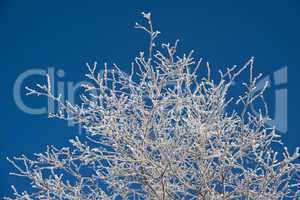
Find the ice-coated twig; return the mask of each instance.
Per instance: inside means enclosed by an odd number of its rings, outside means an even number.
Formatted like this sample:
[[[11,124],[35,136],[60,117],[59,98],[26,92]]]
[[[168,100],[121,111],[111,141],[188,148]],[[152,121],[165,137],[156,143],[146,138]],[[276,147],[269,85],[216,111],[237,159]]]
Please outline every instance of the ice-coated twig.
[[[198,78],[202,59],[195,61],[192,51],[182,55],[177,55],[178,42],[162,44],[160,48],[153,43],[160,32],[154,31],[150,13],[142,13],[148,24],[144,26],[137,23],[136,28],[146,31],[150,37],[150,45],[147,53],[141,52],[135,59],[131,67],[131,74],[127,75],[114,63],[111,71],[108,64],[104,63],[104,73],[101,73],[97,64],[87,64],[88,72],[85,76],[94,83],[83,85],[85,93],[80,96],[82,104],[74,105],[53,94],[49,76],[47,76],[47,85],[37,85],[35,89],[27,88],[29,95],[46,96],[57,103],[59,107],[56,113],[51,113],[52,117],[75,121],[85,129],[85,134],[70,140],[70,147],[57,148],[49,145],[44,153],[37,153],[32,157],[22,156],[7,159],[16,168],[12,175],[24,177],[30,180],[31,186],[27,191],[20,192],[13,186],[13,196],[4,199],[28,200],[43,199],[90,200],[126,199],[169,200],[189,199],[196,200],[230,200],[243,199],[247,200],[300,199],[300,179],[299,148],[292,153],[286,149],[274,127],[267,126],[264,119],[268,118],[266,105],[255,114],[249,108],[259,101],[265,102],[263,98],[268,82],[260,91],[255,87],[262,75],[255,76],[253,68],[254,61],[253,57],[241,67],[235,66],[229,68],[217,78],[213,78],[213,68],[206,62],[206,76]],[[229,90],[242,72],[249,70],[249,81],[243,85],[246,91],[239,96],[230,96]],[[242,110],[234,108],[233,100],[243,106]],[[282,152],[276,152],[273,148],[274,144],[282,148]]]

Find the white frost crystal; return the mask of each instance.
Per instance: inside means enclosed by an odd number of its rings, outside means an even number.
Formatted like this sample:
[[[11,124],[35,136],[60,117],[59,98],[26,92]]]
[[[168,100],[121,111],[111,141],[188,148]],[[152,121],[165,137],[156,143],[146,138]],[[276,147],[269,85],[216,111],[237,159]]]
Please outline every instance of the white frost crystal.
[[[247,108],[258,101],[263,102],[263,93],[267,86],[257,93],[255,86],[261,75],[256,78],[253,74],[253,57],[242,68],[232,67],[224,73],[220,72],[219,78],[213,81],[209,64],[203,70],[201,62],[194,61],[192,52],[179,56],[175,55],[178,41],[173,45],[164,43],[159,50],[154,44],[155,38],[159,35],[158,31],[153,30],[150,13],[142,13],[148,23],[144,26],[136,23],[136,28],[146,31],[150,38],[149,52],[145,53],[141,52],[133,64],[131,74],[124,73],[115,64],[113,72],[109,73],[105,63],[104,75],[98,71],[96,64],[87,65],[89,72],[86,76],[95,84],[83,85],[86,91],[81,95],[82,105],[74,105],[53,95],[48,77],[48,85],[37,85],[36,89],[27,88],[30,95],[44,95],[59,104],[59,110],[49,116],[73,121],[82,125],[86,132],[70,141],[72,146],[59,149],[49,145],[45,153],[36,154],[32,160],[25,156],[8,159],[17,168],[13,175],[24,177],[32,181],[30,192],[19,192],[13,187],[15,197],[5,199],[29,200],[36,199],[90,200],[103,199],[156,199],[163,200],[188,199],[219,200],[241,199],[250,200],[299,199],[300,168],[296,161],[299,157],[299,148],[291,155],[286,148],[279,153],[272,149],[272,145],[282,146],[281,140],[274,127],[269,127],[265,124],[266,114],[265,106],[260,112],[260,116],[255,115]],[[237,98],[228,95],[228,91],[239,74],[249,70],[250,77],[245,86],[245,92]],[[235,101],[242,105],[244,109],[232,109]],[[199,70],[207,71],[206,77],[199,77]]]

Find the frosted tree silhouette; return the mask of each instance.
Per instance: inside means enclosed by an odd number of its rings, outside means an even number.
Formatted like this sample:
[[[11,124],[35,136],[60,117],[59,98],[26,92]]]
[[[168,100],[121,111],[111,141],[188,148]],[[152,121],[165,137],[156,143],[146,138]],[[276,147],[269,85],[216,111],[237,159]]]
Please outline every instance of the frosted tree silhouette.
[[[150,35],[149,49],[146,53],[142,52],[136,57],[132,66],[131,74],[124,73],[115,64],[112,69],[104,65],[104,73],[100,73],[96,63],[87,65],[88,71],[87,78],[94,83],[83,85],[85,91],[81,96],[82,105],[74,105],[53,94],[49,76],[47,85],[39,85],[34,89],[28,88],[28,95],[46,96],[60,105],[56,113],[49,113],[49,117],[75,121],[85,129],[84,134],[70,140],[71,146],[59,149],[53,146],[48,146],[46,152],[36,154],[32,160],[24,155],[8,159],[17,169],[12,174],[30,179],[31,187],[30,192],[20,192],[13,186],[14,197],[5,199],[29,200],[36,199],[88,200],[109,199],[144,199],[171,200],[184,199],[221,200],[238,199],[252,200],[289,199],[300,199],[300,166],[296,161],[299,157],[299,148],[293,153],[288,153],[274,127],[267,126],[265,122],[268,118],[267,106],[260,106],[259,115],[254,115],[249,107],[254,104],[264,105],[263,94],[268,85],[258,92],[255,87],[261,75],[255,76],[253,72],[253,57],[244,66],[228,68],[213,81],[209,64],[194,60],[192,52],[178,56],[176,52],[178,40],[174,45],[167,43],[158,47],[155,43],[159,32],[153,29],[150,13],[142,13],[147,25],[136,24],[136,28],[144,31]],[[249,72],[249,79],[244,85],[245,91],[238,97],[230,96],[228,92],[236,79],[244,71]],[[205,76],[200,77],[198,71],[205,71]],[[282,151],[277,153],[274,146]],[[238,105],[242,105],[242,109],[238,109]]]

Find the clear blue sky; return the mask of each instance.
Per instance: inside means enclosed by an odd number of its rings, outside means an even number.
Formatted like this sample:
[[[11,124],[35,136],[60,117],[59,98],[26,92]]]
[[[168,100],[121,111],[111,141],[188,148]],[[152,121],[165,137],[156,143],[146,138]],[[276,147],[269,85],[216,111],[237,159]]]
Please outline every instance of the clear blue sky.
[[[300,145],[299,120],[299,100],[300,50],[300,2],[296,0],[284,1],[263,1],[259,0],[245,1],[201,1],[136,1],[91,1],[66,1],[0,0],[0,67],[1,71],[0,86],[1,117],[0,128],[0,197],[9,194],[11,184],[16,184],[22,187],[24,183],[21,179],[9,176],[8,172],[13,169],[4,158],[23,153],[29,155],[35,152],[45,151],[46,144],[65,145],[69,139],[76,134],[77,129],[68,127],[64,122],[56,120],[48,120],[46,115],[29,115],[18,109],[13,99],[13,84],[19,74],[31,68],[38,68],[45,69],[52,67],[65,70],[66,75],[58,81],[68,80],[76,82],[82,80],[86,71],[85,63],[94,61],[111,63],[116,61],[126,72],[135,55],[146,46],[145,35],[139,31],[133,29],[134,22],[140,19],[140,11],[152,11],[154,23],[162,33],[161,40],[166,41],[173,41],[180,37],[182,51],[194,49],[196,57],[201,57],[210,62],[215,69],[220,69],[235,64],[241,64],[247,61],[251,56],[255,56],[256,64],[256,71],[269,75],[283,66],[288,66],[288,83],[277,87],[288,88],[288,117],[289,121],[288,132],[284,137],[288,147],[292,149]],[[35,106],[46,105],[46,100],[29,97],[24,97],[25,104]],[[271,88],[270,93],[270,108],[274,106],[272,95],[277,88]],[[27,84],[31,85],[33,80],[27,80]]]

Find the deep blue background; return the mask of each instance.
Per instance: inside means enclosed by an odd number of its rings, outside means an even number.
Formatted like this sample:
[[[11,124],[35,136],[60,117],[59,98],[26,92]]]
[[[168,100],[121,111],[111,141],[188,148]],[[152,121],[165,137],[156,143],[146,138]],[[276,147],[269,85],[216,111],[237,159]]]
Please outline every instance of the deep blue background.
[[[11,184],[23,185],[21,179],[9,176],[8,172],[13,169],[4,158],[21,153],[30,155],[34,152],[44,151],[47,144],[54,144],[61,146],[66,143],[68,139],[76,134],[77,129],[68,127],[64,122],[56,120],[48,120],[46,116],[29,115],[19,110],[13,100],[13,84],[19,74],[30,68],[37,68],[46,69],[53,66],[66,72],[66,76],[58,81],[72,81],[77,82],[83,79],[86,71],[85,63],[96,61],[100,63],[113,61],[119,64],[123,70],[127,70],[132,60],[139,50],[145,49],[146,45],[145,35],[139,31],[133,29],[134,22],[141,20],[140,11],[152,11],[154,23],[162,33],[162,40],[167,41],[173,41],[177,38],[182,39],[180,47],[184,50],[194,49],[196,56],[203,57],[212,63],[213,68],[220,69],[231,65],[244,63],[253,55],[256,59],[256,71],[262,72],[267,75],[284,66],[288,66],[289,74],[288,84],[281,87],[288,87],[289,99],[289,132],[284,136],[288,147],[292,150],[299,145],[299,105],[300,45],[300,2],[296,0],[284,1],[235,1],[133,1],[73,1],[40,1],[0,0],[0,7],[0,103],[0,197],[9,194]],[[23,97],[28,105],[38,106],[47,104],[44,98]],[[271,101],[271,107],[275,103]]]

